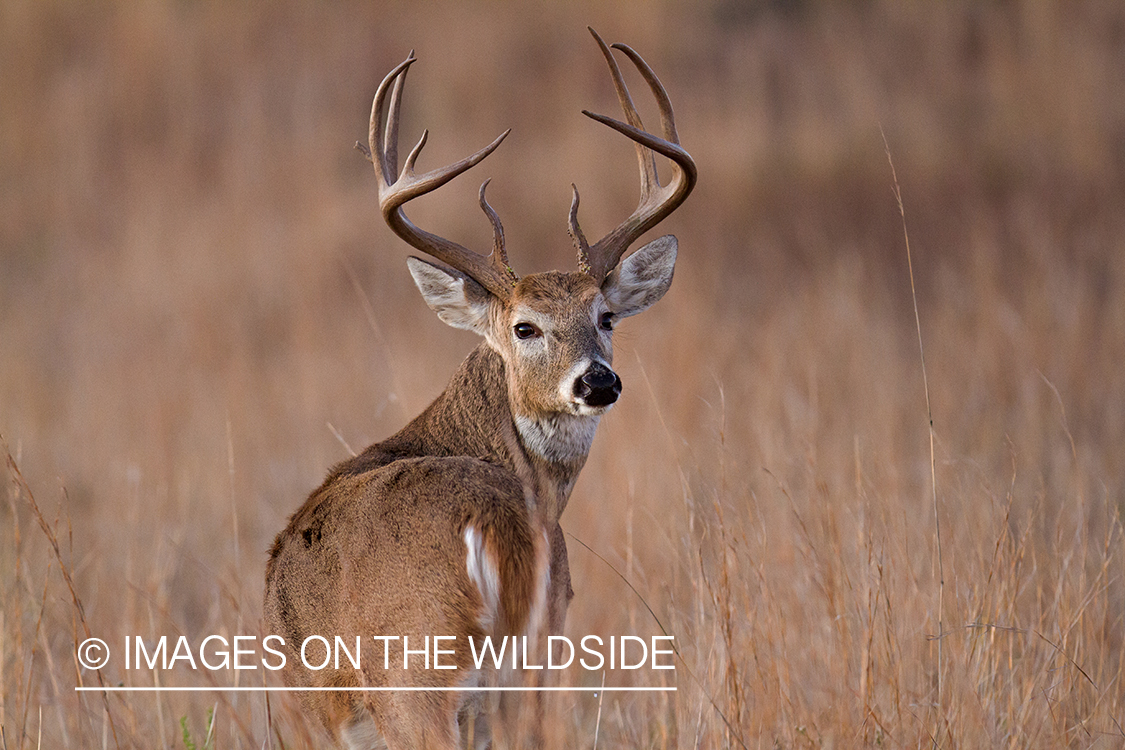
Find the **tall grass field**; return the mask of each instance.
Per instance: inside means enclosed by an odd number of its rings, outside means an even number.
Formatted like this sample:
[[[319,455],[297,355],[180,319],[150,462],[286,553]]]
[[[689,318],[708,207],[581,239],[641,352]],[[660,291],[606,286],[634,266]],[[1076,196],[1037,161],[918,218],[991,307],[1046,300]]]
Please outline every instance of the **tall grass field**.
[[[332,464],[395,432],[437,395],[477,339],[443,325],[425,305],[406,271],[410,249],[381,222],[371,165],[357,152],[378,81],[415,49],[403,110],[402,142],[431,131],[420,170],[453,163],[512,127],[508,140],[473,173],[410,206],[416,224],[477,249],[490,248],[491,228],[475,202],[485,176],[519,273],[575,267],[567,226],[571,182],[582,191],[583,230],[596,240],[635,208],[639,187],[633,145],[579,111],[619,115],[615,93],[587,26],[642,53],[670,91],[682,143],[699,164],[699,188],[658,231],[680,238],[675,283],[660,304],[617,329],[614,366],[624,382],[563,517],[575,590],[565,634],[675,636],[674,670],[567,670],[565,686],[666,687],[676,691],[554,692],[546,700],[549,741],[556,748],[1125,748],[1125,6],[1118,2],[713,0],[652,2],[242,2],[6,0],[0,6],[0,436],[0,749],[322,748],[328,741],[290,693],[223,690],[281,685],[273,671],[124,665],[125,642],[263,636],[262,597],[268,546]],[[91,636],[106,641],[114,657],[100,672],[80,666],[78,645]],[[655,128],[657,111],[640,78],[625,70],[643,116]],[[76,691],[76,688],[185,687],[195,691]]]

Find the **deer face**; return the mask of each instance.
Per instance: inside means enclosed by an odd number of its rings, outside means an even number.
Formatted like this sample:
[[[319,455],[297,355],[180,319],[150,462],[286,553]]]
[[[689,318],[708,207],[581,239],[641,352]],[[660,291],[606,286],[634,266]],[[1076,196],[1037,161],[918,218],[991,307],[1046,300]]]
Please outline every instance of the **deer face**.
[[[697,177],[694,161],[680,145],[667,92],[644,60],[627,45],[612,45],[636,66],[655,98],[660,112],[661,137],[645,131],[610,47],[590,29],[609,67],[626,122],[584,111],[586,115],[635,141],[641,178],[641,195],[637,209],[615,229],[591,246],[578,223],[579,193],[574,185],[568,227],[578,255],[579,273],[539,273],[520,280],[508,262],[500,219],[485,198],[488,179],[481,185],[478,202],[493,226],[493,252],[485,256],[419,228],[405,217],[403,204],[440,187],[493,153],[510,130],[476,153],[452,165],[417,175],[415,163],[428,137],[425,131],[399,170],[398,151],[399,110],[406,73],[415,60],[412,54],[383,79],[373,101],[367,146],[357,145],[375,165],[380,209],[390,228],[408,243],[446,265],[440,266],[411,257],[410,271],[430,307],[448,324],[478,332],[506,363],[509,403],[525,443],[532,451],[549,458],[585,456],[598,418],[617,400],[622,384],[610,367],[612,357],[611,334],[615,321],[644,310],[663,295],[672,281],[677,241],[671,235],[656,239],[622,261],[627,248],[677,208],[693,189]],[[669,159],[672,179],[663,186],[656,175],[655,153]]]
[[[608,410],[620,395],[622,384],[612,369],[612,330],[622,318],[642,312],[662,297],[672,281],[676,251],[675,237],[667,236],[654,241],[627,258],[600,284],[587,273],[550,272],[530,275],[519,280],[508,297],[502,300],[468,277],[415,258],[409,260],[410,270],[428,305],[450,326],[471,330],[483,336],[506,363],[509,397],[515,416],[538,421],[554,419],[561,415],[598,416]]]
[[[490,344],[504,358],[510,378],[509,387],[512,402],[517,411],[526,415],[563,413],[579,415],[595,415],[603,413],[615,402],[621,390],[621,381],[611,369],[614,316],[596,282],[586,274],[551,272],[532,275],[520,280],[509,303],[495,306],[495,319],[486,337]]]

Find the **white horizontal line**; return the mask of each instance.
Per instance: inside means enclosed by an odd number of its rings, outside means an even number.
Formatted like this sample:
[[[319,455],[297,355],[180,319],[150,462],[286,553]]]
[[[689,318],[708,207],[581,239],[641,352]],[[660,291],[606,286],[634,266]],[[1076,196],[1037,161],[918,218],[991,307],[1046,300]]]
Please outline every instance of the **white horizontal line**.
[[[108,686],[104,687],[80,686],[75,688],[75,692],[595,692],[677,692],[677,687],[418,687],[414,686],[400,687],[212,687],[190,686],[179,687],[173,686],[146,687],[142,686]]]

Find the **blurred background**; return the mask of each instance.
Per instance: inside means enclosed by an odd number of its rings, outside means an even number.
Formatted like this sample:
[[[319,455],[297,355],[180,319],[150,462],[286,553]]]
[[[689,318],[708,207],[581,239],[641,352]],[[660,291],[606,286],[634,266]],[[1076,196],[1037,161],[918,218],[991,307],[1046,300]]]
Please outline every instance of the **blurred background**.
[[[572,181],[582,192],[582,227],[593,241],[631,212],[639,192],[634,153],[626,139],[580,115],[581,108],[619,116],[611,81],[586,25],[642,53],[669,89],[682,142],[699,166],[699,188],[656,232],[680,237],[676,283],[662,302],[615,334],[624,397],[604,421],[565,517],[575,590],[567,634],[675,634],[681,651],[672,695],[559,696],[553,705],[558,746],[593,746],[598,709],[603,747],[904,746],[1118,747],[1125,737],[1125,552],[1125,6],[1118,2],[713,0],[645,2],[252,2],[4,0],[0,10],[0,429],[11,455],[0,522],[0,717],[5,747],[181,747],[181,718],[201,747],[210,708],[219,747],[311,747],[321,739],[287,698],[222,694],[78,696],[74,649],[84,626],[114,645],[128,635],[257,633],[267,546],[332,464],[397,430],[439,393],[476,338],[444,326],[425,306],[405,270],[410,249],[381,223],[371,167],[352,145],[365,137],[372,93],[385,73],[416,49],[404,100],[402,142],[431,130],[420,169],[450,164],[512,127],[508,141],[467,176],[410,205],[419,226],[486,252],[492,237],[475,192],[486,176],[519,273],[573,266],[566,222]],[[128,673],[111,665],[107,684],[232,684],[245,674]],[[626,71],[642,114],[655,126],[655,108],[638,77]],[[893,156],[912,256],[912,279],[887,148]],[[926,380],[911,294],[915,284]],[[609,674],[607,685],[650,678]]]

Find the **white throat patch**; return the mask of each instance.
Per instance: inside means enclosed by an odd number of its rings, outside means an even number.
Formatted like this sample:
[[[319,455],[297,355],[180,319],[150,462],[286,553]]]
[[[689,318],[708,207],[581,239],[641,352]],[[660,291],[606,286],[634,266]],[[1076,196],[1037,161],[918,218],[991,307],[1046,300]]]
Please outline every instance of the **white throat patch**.
[[[588,455],[601,415],[579,415],[560,413],[541,420],[537,420],[521,415],[515,417],[516,425],[523,443],[528,450],[545,459],[554,462],[567,461],[582,458]]]

